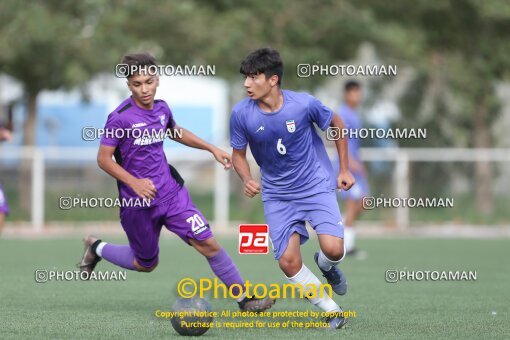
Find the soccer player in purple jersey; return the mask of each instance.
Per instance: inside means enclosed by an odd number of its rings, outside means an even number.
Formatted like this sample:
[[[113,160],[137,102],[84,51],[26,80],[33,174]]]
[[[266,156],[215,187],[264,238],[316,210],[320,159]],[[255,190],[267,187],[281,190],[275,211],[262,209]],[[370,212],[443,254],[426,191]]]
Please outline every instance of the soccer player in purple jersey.
[[[363,197],[369,195],[369,190],[366,168],[361,159],[360,153],[361,145],[361,139],[355,136],[348,136],[349,163],[349,168],[355,179],[356,184],[348,192],[342,191],[339,195],[340,199],[345,201],[345,216],[344,220],[345,230],[345,248],[347,256],[356,254],[356,249],[355,245],[356,235],[355,230],[353,226],[356,219],[363,210],[362,201]],[[351,80],[346,83],[344,89],[344,102],[339,108],[338,113],[341,117],[349,131],[355,131],[362,128],[362,119],[357,111],[362,99],[361,87],[358,82]],[[334,167],[338,172],[338,161],[336,158],[333,162]]]
[[[5,217],[9,214],[9,208],[7,204],[6,196],[5,195],[2,187],[0,185],[0,233],[1,235],[4,225],[5,221]],[[11,139],[12,135],[10,131],[6,128],[0,124],[0,141],[7,141]]]
[[[207,220],[194,204],[177,170],[168,164],[163,149],[163,137],[158,139],[157,134],[160,130],[171,129],[174,137],[178,137],[177,128],[182,130],[182,138],[173,139],[187,146],[210,151],[215,159],[227,169],[231,168],[231,158],[228,153],[208,143],[175,123],[172,113],[165,101],[154,99],[160,79],[146,70],[152,65],[156,65],[155,59],[147,53],[125,55],[121,63],[129,65],[127,83],[132,95],[124,101],[109,115],[97,157],[99,167],[117,180],[120,198],[124,200],[149,199],[150,207],[121,207],[120,214],[121,224],[129,240],[129,245],[118,245],[104,242],[93,236],[87,236],[84,240],[85,249],[79,267],[90,275],[101,258],[121,267],[142,272],[152,272],[158,264],[159,238],[162,226],[176,234],[205,257],[214,273],[222,280],[227,287],[237,284],[244,286],[244,281],[232,259],[214,238]],[[249,298],[235,286],[232,293],[240,296],[238,302],[241,310],[262,311],[271,307],[275,300]],[[127,133],[135,129],[141,130],[145,133]],[[130,72],[132,66],[138,67],[139,71]],[[125,133],[111,133],[116,131]]]
[[[330,127],[344,128],[341,118],[311,95],[281,89],[283,63],[278,52],[270,48],[263,48],[250,53],[241,64],[240,71],[245,77],[244,84],[248,97],[235,105],[231,113],[230,128],[231,145],[233,149],[233,166],[244,183],[244,194],[251,198],[261,192],[261,185],[252,177],[246,157],[246,150],[248,145],[261,170],[262,178],[262,198],[275,258],[289,281],[307,288],[314,284],[319,292],[321,282],[302,262],[300,247],[309,237],[305,224],[307,220],[317,232],[320,248],[313,258],[337,295],[346,294],[347,282],[344,275],[337,266],[344,256],[343,225],[335,194],[335,189],[348,190],[355,182],[348,168],[347,142],[344,138],[335,142],[340,160],[340,172],[338,178],[333,177],[333,169],[321,139],[315,129],[315,125],[324,130]],[[325,311],[339,314],[341,309],[326,293],[325,297],[307,298],[310,302]],[[348,319],[338,316],[326,318],[332,329],[342,328]]]

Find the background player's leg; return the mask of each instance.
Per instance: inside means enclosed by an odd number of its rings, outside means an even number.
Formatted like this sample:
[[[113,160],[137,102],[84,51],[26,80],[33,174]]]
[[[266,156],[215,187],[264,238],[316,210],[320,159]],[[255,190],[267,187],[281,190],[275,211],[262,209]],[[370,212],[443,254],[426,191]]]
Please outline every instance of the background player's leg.
[[[302,287],[310,287],[310,285],[316,285],[316,291],[319,292],[321,283],[319,279],[303,264],[300,249],[300,235],[297,233],[293,233],[290,238],[286,250],[278,260],[280,267],[285,274],[289,282],[293,284],[298,284]],[[330,296],[326,294],[321,297],[307,298],[311,303],[326,312],[337,312],[341,311],[340,307],[333,301]]]
[[[348,254],[353,252],[355,248],[356,232],[354,228],[354,223],[358,216],[362,208],[362,200],[352,200],[350,199],[345,201],[345,209],[344,232],[345,246],[345,250]]]

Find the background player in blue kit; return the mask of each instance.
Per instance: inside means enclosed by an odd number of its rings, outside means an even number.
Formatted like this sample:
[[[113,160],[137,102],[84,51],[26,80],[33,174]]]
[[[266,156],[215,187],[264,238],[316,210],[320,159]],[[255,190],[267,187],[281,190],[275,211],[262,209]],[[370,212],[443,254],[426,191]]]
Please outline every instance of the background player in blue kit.
[[[344,238],[346,255],[354,254],[356,249],[355,246],[356,233],[353,227],[356,219],[363,210],[362,199],[369,194],[369,189],[366,168],[360,157],[361,141],[354,132],[352,135],[348,134],[349,168],[355,179],[356,184],[348,191],[343,191],[339,193],[339,198],[345,202],[344,211]],[[362,128],[362,120],[357,110],[362,100],[361,85],[357,82],[352,80],[345,83],[344,98],[344,102],[339,108],[338,113],[344,122],[348,130],[353,131],[358,130]],[[338,172],[338,159],[333,159],[333,166]]]
[[[244,194],[252,198],[260,192],[260,184],[252,178],[246,154],[248,144],[262,172],[262,197],[265,215],[275,256],[289,281],[303,286],[320,285],[319,280],[303,263],[299,246],[310,238],[304,225],[307,220],[318,234],[320,250],[315,256],[315,261],[335,292],[340,295],[346,294],[347,284],[345,276],[337,266],[344,256],[343,225],[335,194],[335,189],[348,190],[355,182],[348,168],[348,158],[347,141],[343,138],[335,142],[340,161],[340,173],[336,179],[324,146],[315,129],[316,124],[322,131],[330,127],[345,128],[341,118],[311,95],[281,89],[283,63],[277,50],[265,48],[252,52],[241,64],[240,72],[245,75],[244,84],[248,97],[234,106],[230,121],[230,133],[234,167],[244,183]],[[310,302],[327,312],[340,312],[340,307],[327,295],[321,298],[309,298]],[[341,328],[348,320],[341,317],[328,318],[331,328]]]

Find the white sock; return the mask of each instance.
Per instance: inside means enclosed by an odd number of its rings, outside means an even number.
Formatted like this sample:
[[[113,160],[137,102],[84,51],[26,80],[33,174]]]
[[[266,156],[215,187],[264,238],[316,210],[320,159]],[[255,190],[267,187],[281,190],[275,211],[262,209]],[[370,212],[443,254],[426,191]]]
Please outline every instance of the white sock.
[[[100,257],[102,257],[102,253],[103,247],[108,243],[104,242],[100,242],[97,247],[96,250],[96,254]]]
[[[321,291],[320,286],[321,284],[320,280],[303,264],[301,270],[294,276],[290,278],[287,277],[288,281],[293,284],[300,284],[304,289],[310,285],[316,285],[316,291],[318,296]],[[327,289],[323,289],[322,292],[324,293],[322,297],[319,296],[308,299],[311,303],[326,312],[336,312],[341,311],[340,307],[335,303],[327,293]]]
[[[241,296],[238,298],[237,297],[237,302],[241,302],[246,297],[246,293],[244,291]]]
[[[349,226],[345,226],[344,231],[344,236],[345,252],[349,252],[353,250],[355,247],[355,245],[356,233],[354,228]]]
[[[332,266],[335,266],[342,261],[343,257],[340,260],[336,261],[331,260],[326,257],[326,256],[321,249],[319,252],[318,261],[318,263],[319,267],[323,270],[328,271],[330,270]],[[345,250],[344,253],[345,255]]]

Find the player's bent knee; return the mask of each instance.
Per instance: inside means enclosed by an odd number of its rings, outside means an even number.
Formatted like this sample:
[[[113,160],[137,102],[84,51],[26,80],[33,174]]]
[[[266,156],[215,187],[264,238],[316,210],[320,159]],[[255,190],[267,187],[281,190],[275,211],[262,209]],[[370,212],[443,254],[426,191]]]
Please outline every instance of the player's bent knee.
[[[343,245],[342,246],[334,247],[329,247],[328,249],[324,250],[323,249],[324,256],[325,254],[327,258],[332,261],[337,261],[341,260],[344,256],[344,252]]]
[[[155,266],[150,267],[146,267],[140,266],[140,268],[138,270],[142,272],[151,272],[156,268],[158,264],[153,265]]]
[[[288,276],[293,276],[298,273],[302,266],[302,261],[300,258],[290,257],[283,257],[279,259],[279,265],[282,271]]]
[[[146,267],[139,264],[135,259],[134,265],[137,271],[142,272],[151,272],[158,266],[158,262],[156,262],[153,266],[149,267]]]

